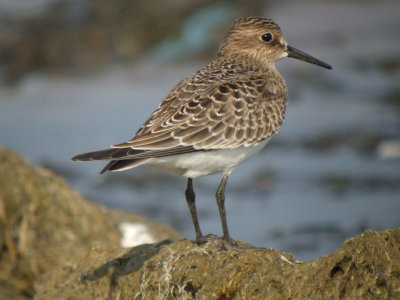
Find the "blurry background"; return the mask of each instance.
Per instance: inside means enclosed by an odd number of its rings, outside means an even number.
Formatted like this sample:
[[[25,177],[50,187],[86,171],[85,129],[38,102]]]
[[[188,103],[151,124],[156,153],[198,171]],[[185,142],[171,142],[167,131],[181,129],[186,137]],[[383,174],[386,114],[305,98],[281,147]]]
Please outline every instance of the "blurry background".
[[[184,198],[185,180],[156,169],[141,167],[127,172],[97,175],[104,163],[75,163],[68,160],[75,154],[104,148],[129,139],[175,83],[197,70],[214,57],[220,40],[231,22],[239,16],[256,15],[273,18],[281,27],[290,44],[332,65],[332,71],[290,59],[278,62],[277,66],[286,79],[289,89],[289,104],[285,123],[280,132],[259,155],[236,169],[229,180],[227,192],[227,214],[232,236],[258,246],[293,252],[296,258],[309,260],[328,253],[350,236],[361,233],[364,228],[379,229],[400,226],[400,17],[400,2],[396,0],[372,1],[284,1],[148,0],[144,1],[68,0],[0,0],[0,143],[18,152],[30,160],[60,173],[88,199],[115,208],[137,212],[175,228],[188,237],[193,238],[194,232]],[[200,220],[204,233],[221,233],[218,211],[213,197],[221,175],[215,175],[195,180]]]

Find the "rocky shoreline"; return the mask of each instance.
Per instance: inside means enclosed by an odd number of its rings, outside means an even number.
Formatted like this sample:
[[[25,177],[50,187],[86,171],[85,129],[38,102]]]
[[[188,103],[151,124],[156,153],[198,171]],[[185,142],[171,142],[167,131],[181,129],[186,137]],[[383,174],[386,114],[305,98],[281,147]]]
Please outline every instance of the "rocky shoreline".
[[[4,148],[0,148],[0,207],[1,249],[0,293],[4,299],[232,299],[398,299],[400,295],[400,228],[377,231],[366,230],[362,235],[348,239],[331,254],[306,263],[294,259],[292,255],[271,249],[260,249],[240,251],[233,250],[221,251],[218,241],[199,246],[181,236],[173,230],[133,214],[111,211],[104,207],[88,202],[67,185],[62,178],[47,170],[31,165],[19,156]],[[120,246],[121,234],[117,226],[122,222],[139,222],[148,227],[156,242],[125,249]],[[252,247],[243,243],[242,247]]]

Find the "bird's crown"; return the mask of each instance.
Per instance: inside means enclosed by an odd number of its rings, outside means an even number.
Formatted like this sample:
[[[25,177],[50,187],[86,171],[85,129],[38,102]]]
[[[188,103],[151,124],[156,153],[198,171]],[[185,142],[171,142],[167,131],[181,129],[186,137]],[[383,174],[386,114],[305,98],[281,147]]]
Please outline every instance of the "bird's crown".
[[[255,28],[268,29],[266,28],[276,29],[280,30],[280,27],[271,19],[264,18],[260,17],[246,16],[248,17],[242,17],[238,19],[232,24],[231,29],[232,30],[249,27],[251,28]]]

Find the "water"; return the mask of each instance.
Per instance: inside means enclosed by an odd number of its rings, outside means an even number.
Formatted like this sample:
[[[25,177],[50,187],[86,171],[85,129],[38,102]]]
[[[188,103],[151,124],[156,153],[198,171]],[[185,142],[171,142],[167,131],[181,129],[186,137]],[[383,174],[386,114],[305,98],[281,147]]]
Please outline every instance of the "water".
[[[308,260],[327,254],[340,245],[347,237],[361,233],[364,228],[379,229],[400,226],[400,160],[380,160],[376,151],[379,142],[388,139],[400,139],[400,104],[387,101],[388,95],[395,93],[400,81],[400,68],[387,67],[386,61],[395,66],[400,63],[398,34],[400,27],[400,20],[396,13],[400,7],[396,1],[386,1],[382,7],[380,3],[368,2],[363,4],[322,2],[317,4],[297,1],[276,6],[263,15],[273,17],[281,26],[290,44],[333,65],[334,69],[329,71],[289,59],[278,63],[278,68],[287,80],[290,93],[286,122],[280,132],[260,154],[236,169],[229,180],[227,190],[227,204],[228,221],[232,236],[255,245],[293,252],[296,258]],[[18,152],[30,160],[52,168],[64,175],[70,183],[89,199],[113,207],[137,212],[174,227],[188,237],[193,238],[194,232],[183,194],[186,180],[166,174],[160,170],[142,167],[124,173],[97,175],[104,163],[75,163],[68,160],[75,154],[104,148],[128,140],[174,84],[184,77],[191,74],[206,62],[197,61],[170,64],[148,61],[139,65],[116,66],[90,77],[60,77],[35,74],[28,77],[15,89],[0,88],[0,143]],[[220,174],[194,180],[200,218],[204,233],[221,233],[217,208],[213,196],[220,179]]]

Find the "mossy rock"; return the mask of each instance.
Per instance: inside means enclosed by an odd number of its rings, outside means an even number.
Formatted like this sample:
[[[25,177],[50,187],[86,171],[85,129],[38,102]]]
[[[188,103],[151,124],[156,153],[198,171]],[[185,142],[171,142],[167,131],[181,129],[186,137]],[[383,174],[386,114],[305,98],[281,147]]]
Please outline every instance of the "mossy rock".
[[[37,299],[218,299],[371,299],[400,299],[400,229],[390,229],[379,232],[366,230],[362,235],[349,239],[339,248],[331,254],[308,263],[294,260],[291,255],[270,249],[249,250],[241,251],[232,250],[222,251],[218,241],[199,246],[186,240],[173,243],[166,241],[156,244],[143,245],[127,250],[110,251],[107,247],[94,249],[81,260],[78,260],[61,270],[50,273],[43,277],[38,287]]]
[[[177,238],[181,236],[171,229],[147,220],[140,216],[124,212],[112,211],[102,206],[88,202],[66,184],[64,180],[52,172],[32,165],[14,153],[0,146],[0,299],[25,299],[30,298],[35,294],[34,283],[45,272],[59,268],[70,261],[79,259],[94,245],[106,245],[110,249],[116,250],[120,249],[121,232],[118,228],[119,223],[126,221],[143,223],[148,227],[151,235],[158,241],[168,238]]]
[[[177,233],[128,213],[113,212],[101,206],[87,202],[66,184],[63,179],[49,171],[31,165],[15,154],[0,147],[0,266],[0,298],[9,299],[67,299],[378,299],[400,299],[400,228],[384,230],[379,232],[366,230],[362,235],[347,240],[332,254],[307,263],[295,260],[291,255],[270,249],[236,250],[222,251],[219,240],[199,246],[188,240],[172,241],[163,239],[180,237]],[[143,245],[125,250],[119,246],[121,235],[117,225],[123,221],[138,221],[152,226],[155,233],[159,228],[158,243]],[[240,243],[244,247],[250,246]]]

